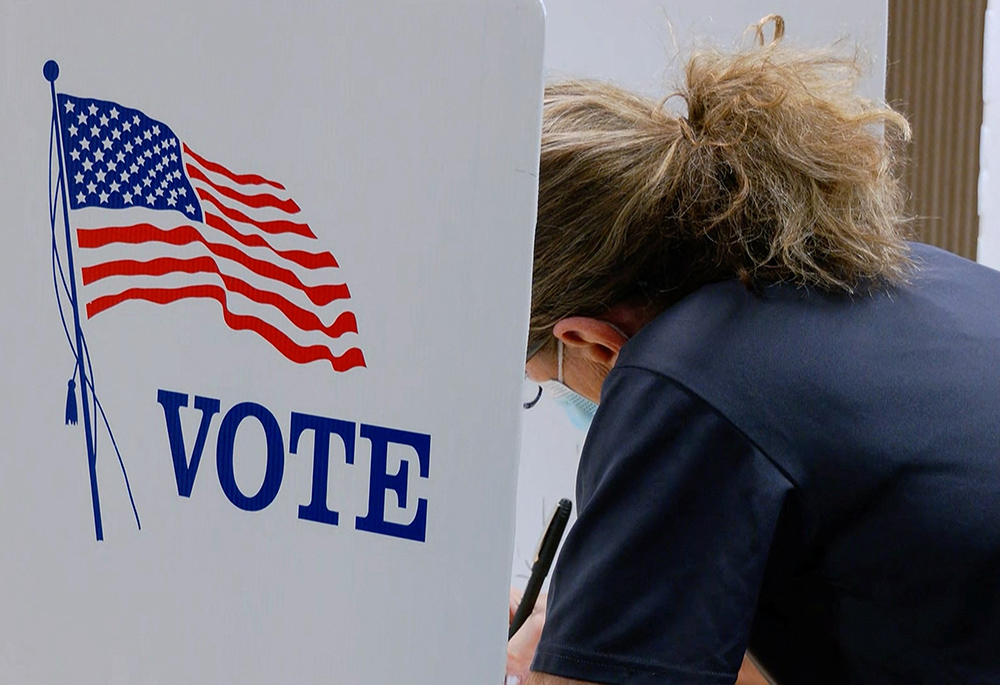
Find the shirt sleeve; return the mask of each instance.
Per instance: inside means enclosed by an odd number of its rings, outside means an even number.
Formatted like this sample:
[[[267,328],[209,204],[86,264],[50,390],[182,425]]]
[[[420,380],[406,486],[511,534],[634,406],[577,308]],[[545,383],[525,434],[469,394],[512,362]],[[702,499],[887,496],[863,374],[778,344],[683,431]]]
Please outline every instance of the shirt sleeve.
[[[616,367],[605,382],[601,403],[583,450],[577,481],[578,518],[565,541],[553,577],[546,622],[532,670],[608,685],[658,685],[670,683],[734,683],[745,649],[773,535],[792,484],[744,434],[704,400],[668,378],[638,367]]]

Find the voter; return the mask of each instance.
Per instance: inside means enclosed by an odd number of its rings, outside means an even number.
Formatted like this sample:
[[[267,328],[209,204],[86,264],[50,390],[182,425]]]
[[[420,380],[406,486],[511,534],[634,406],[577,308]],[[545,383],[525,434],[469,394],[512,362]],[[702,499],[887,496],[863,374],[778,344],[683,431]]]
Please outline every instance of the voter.
[[[690,58],[679,94],[661,103],[605,82],[571,81],[546,88],[527,373],[578,416],[593,417],[578,469],[577,516],[555,567],[544,623],[533,661],[530,685],[593,684],[734,683],[747,650],[778,683],[998,683],[1000,674],[1000,273],[908,239],[898,153],[910,129],[901,114],[855,94],[859,68],[853,55],[795,50],[782,44],[779,19],[774,41],[730,54],[704,50]]]

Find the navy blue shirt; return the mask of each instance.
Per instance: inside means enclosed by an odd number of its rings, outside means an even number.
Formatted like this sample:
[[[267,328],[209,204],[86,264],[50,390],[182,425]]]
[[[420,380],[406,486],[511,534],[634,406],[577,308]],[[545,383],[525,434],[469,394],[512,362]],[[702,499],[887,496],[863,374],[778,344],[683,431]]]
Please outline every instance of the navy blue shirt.
[[[747,646],[780,683],[1000,683],[1000,273],[927,246],[913,245],[918,267],[909,284],[881,294],[847,297],[776,284],[755,295],[734,280],[705,286],[665,311],[625,345],[602,390],[602,401],[582,452],[577,485],[578,520],[568,535],[555,570],[546,624],[532,668],[565,677],[613,684],[733,683]]]

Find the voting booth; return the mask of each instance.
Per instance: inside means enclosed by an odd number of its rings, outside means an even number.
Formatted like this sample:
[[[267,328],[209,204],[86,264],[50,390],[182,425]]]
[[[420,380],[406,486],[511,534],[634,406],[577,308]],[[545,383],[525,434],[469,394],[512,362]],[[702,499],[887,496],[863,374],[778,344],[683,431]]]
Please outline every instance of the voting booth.
[[[0,681],[24,683],[488,683],[502,680],[536,188],[542,79],[543,11],[537,0],[296,3],[239,1],[41,0],[0,5],[4,52],[0,107],[3,300],[0,537]]]

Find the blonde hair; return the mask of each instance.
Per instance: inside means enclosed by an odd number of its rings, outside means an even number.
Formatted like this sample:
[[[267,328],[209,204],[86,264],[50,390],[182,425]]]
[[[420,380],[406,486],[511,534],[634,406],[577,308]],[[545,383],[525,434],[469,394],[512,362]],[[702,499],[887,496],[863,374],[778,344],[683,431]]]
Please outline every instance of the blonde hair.
[[[664,104],[607,83],[579,79],[550,85],[545,90],[529,350],[536,350],[550,340],[553,325],[571,315],[597,316],[622,302],[663,308],[708,282],[738,277],[751,290],[780,281],[848,294],[904,281],[909,268],[903,189],[899,180],[897,151],[910,132],[904,116],[854,93],[861,72],[858,57],[831,51],[800,51],[780,45],[784,22],[771,15],[755,27],[760,44],[728,55],[711,49],[694,53],[686,64],[684,84],[676,93],[686,104],[686,116],[670,114]],[[765,46],[762,29],[769,20],[775,22],[775,39]]]

